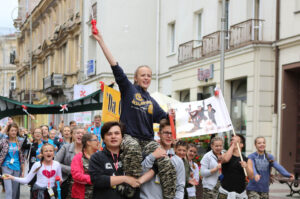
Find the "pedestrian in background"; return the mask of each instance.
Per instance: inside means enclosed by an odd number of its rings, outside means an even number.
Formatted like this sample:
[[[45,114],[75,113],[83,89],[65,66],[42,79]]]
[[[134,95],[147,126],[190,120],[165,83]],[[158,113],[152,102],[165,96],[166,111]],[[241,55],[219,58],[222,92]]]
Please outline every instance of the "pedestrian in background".
[[[252,160],[254,167],[253,165],[254,173],[254,179],[250,180],[249,185],[248,183],[247,190],[249,199],[267,199],[269,198],[269,194],[270,176],[272,167],[274,168],[282,175],[289,178],[290,180],[294,180],[294,175],[288,172],[288,171],[275,161],[274,156],[266,152],[265,147],[266,149],[266,141],[264,137],[260,136],[255,139],[254,143],[257,151],[249,155],[248,158]]]

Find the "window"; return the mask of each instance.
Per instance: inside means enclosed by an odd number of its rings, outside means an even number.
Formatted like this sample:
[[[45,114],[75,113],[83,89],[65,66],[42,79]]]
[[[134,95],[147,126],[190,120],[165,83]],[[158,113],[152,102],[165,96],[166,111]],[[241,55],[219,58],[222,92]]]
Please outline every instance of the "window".
[[[203,35],[202,26],[202,12],[198,13],[196,15],[196,40],[202,40],[202,33]]]
[[[234,128],[235,126],[236,133],[240,133],[241,134],[246,135],[246,116],[247,96],[247,79],[242,79],[240,80],[236,80],[231,82],[231,117]]]
[[[93,19],[97,19],[97,3],[94,3],[92,6],[92,13],[90,15],[90,21],[93,17]]]
[[[79,38],[78,34],[75,38],[75,53],[76,61],[75,63],[77,68],[80,68],[80,57],[81,59],[80,52],[80,47]]]
[[[169,38],[168,36],[169,40],[168,38],[169,42],[169,53],[172,54],[170,53],[175,53],[175,22],[171,23],[168,26]]]
[[[36,66],[33,70],[34,80],[34,89],[38,89],[38,70]]]
[[[300,0],[295,0],[295,14],[296,14],[300,13]]]
[[[180,91],[179,96],[180,99],[178,100],[181,102],[189,102],[190,100],[190,90],[182,90],[184,91]]]
[[[64,69],[63,73],[68,73],[69,71],[68,72],[67,59],[67,44],[64,44],[62,48],[62,65]]]
[[[10,89],[12,90],[16,89],[16,77],[14,76],[12,76],[10,82]]]

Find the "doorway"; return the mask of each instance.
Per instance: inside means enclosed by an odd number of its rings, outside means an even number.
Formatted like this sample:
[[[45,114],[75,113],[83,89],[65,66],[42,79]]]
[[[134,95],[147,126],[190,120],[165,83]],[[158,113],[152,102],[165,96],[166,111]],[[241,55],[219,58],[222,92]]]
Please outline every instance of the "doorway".
[[[282,94],[281,117],[281,129],[280,152],[280,156],[281,164],[289,171],[293,171],[296,175],[300,175],[300,62],[284,65],[282,75]]]

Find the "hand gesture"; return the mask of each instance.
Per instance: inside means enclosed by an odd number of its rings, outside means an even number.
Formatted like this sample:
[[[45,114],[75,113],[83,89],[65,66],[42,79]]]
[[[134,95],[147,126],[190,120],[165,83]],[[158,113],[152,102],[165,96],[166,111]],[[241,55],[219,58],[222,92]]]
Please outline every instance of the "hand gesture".
[[[260,179],[261,177],[261,176],[257,174],[256,174],[254,178],[257,183]]]
[[[2,174],[2,178],[5,180],[14,180],[14,176],[8,174],[4,174],[3,176]]]
[[[244,168],[248,167],[247,166],[247,162],[244,161],[240,161],[241,166]]]
[[[194,179],[190,179],[189,181],[189,185],[190,184],[194,186],[197,186],[199,184],[196,179],[192,178]]]
[[[295,178],[293,174],[292,173],[289,179],[291,181],[293,181]]]
[[[165,150],[160,147],[159,147],[151,154],[157,159],[162,158],[167,156],[166,150]]]
[[[138,179],[135,178],[130,176],[126,176],[125,183],[129,184],[131,187],[135,188],[140,186],[140,184],[138,180]]]

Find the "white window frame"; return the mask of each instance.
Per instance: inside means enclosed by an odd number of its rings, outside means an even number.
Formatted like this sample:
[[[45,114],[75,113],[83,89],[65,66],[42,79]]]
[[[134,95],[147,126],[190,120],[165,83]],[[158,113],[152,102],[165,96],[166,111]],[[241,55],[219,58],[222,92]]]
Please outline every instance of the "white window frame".
[[[10,82],[10,89],[12,90],[16,89],[16,76],[12,76]]]
[[[172,55],[176,53],[176,23],[175,21],[168,23],[168,51],[169,55]]]

